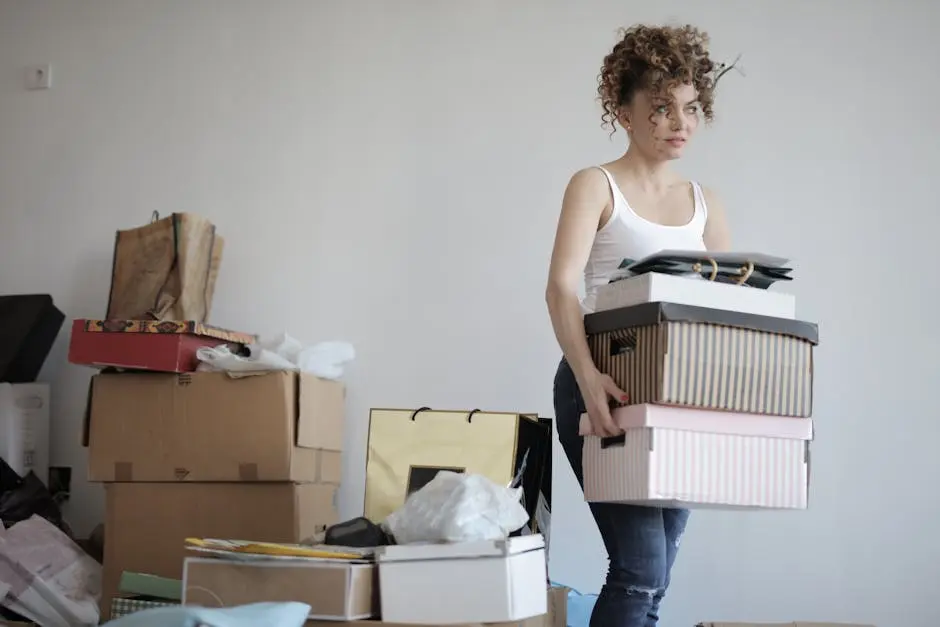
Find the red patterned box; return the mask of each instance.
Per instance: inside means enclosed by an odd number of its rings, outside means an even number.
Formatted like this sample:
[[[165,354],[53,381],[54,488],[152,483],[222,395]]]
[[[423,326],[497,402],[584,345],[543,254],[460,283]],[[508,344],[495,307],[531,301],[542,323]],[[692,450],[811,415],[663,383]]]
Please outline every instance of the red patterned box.
[[[233,351],[256,341],[254,335],[218,328],[192,321],[106,320],[75,319],[73,323],[69,351],[69,361],[75,364],[99,367],[114,367],[126,369],[182,373],[195,371],[199,363],[196,354],[199,348],[230,345]]]

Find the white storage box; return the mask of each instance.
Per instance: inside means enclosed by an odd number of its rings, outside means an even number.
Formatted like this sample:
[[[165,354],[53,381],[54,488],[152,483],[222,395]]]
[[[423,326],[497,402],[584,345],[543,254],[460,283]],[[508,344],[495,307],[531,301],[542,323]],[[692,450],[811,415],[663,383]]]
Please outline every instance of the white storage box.
[[[14,471],[23,477],[31,471],[46,485],[49,481],[50,427],[50,386],[45,383],[24,383],[18,384],[0,383],[0,455]]]
[[[733,509],[738,508],[805,509],[808,503],[809,443],[814,435],[812,419],[745,414],[645,404],[614,409],[614,421],[626,431],[621,437],[601,438],[590,434],[590,423],[586,415],[582,416],[584,488],[585,499],[590,502],[613,502],[666,507]]]
[[[781,318],[794,319],[796,315],[796,304],[794,295],[757,288],[715,282],[696,277],[689,277],[656,273],[648,273],[601,286],[597,291],[595,311],[605,311],[650,302],[666,302]]]
[[[517,621],[546,614],[548,610],[546,593],[547,577],[543,536],[537,534],[505,540],[447,544],[398,545],[378,548],[376,553],[379,575],[381,620],[386,623],[443,625],[454,624],[495,623]]]

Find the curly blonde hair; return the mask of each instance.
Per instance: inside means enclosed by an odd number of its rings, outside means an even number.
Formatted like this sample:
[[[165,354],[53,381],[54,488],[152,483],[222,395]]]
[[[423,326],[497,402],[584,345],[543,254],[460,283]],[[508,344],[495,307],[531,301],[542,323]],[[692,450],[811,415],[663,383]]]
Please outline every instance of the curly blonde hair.
[[[647,89],[662,97],[678,85],[689,84],[696,88],[703,116],[707,122],[713,120],[714,89],[716,81],[727,68],[712,61],[708,52],[709,36],[694,26],[654,26],[639,24],[623,30],[621,39],[604,59],[598,79],[598,96],[603,109],[602,124],[614,133],[620,109],[630,104],[637,91]]]

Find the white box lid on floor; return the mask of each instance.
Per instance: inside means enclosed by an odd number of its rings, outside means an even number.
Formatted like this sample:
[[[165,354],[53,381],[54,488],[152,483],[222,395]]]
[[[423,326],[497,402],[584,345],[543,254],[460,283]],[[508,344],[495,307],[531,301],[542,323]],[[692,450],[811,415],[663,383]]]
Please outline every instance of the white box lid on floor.
[[[544,538],[536,534],[502,540],[447,544],[394,545],[378,549],[376,555],[379,571],[380,599],[382,620],[389,623],[433,624],[438,625],[476,623],[494,623],[516,621],[544,614],[548,611],[546,593],[547,579]]]

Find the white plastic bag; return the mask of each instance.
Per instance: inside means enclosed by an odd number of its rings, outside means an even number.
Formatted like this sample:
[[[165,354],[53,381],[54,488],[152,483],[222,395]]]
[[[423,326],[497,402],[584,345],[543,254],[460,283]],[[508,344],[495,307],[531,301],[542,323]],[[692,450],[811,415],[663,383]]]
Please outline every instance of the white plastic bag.
[[[200,369],[233,373],[256,373],[274,371],[299,371],[312,374],[323,379],[338,380],[343,376],[345,365],[354,359],[355,353],[353,346],[347,342],[337,341],[326,341],[306,348],[296,339],[286,334],[247,346],[248,356],[236,355],[226,346],[204,347],[197,350],[197,357],[201,361]]]
[[[521,503],[522,490],[501,486],[481,475],[441,471],[428,483],[410,496],[402,507],[389,515],[385,522],[386,528],[399,544],[427,542],[467,542],[481,540],[500,540],[524,526],[529,520],[529,515]]]

